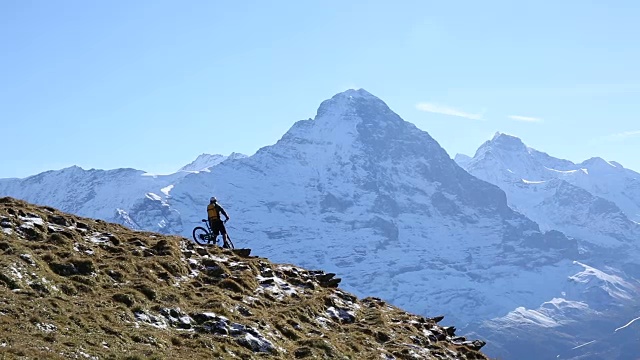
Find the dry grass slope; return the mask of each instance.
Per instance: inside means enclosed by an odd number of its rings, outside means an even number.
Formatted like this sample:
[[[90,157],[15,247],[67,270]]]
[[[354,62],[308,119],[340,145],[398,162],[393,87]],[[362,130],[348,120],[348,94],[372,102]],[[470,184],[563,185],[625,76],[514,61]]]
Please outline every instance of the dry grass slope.
[[[206,359],[487,359],[478,350],[484,343],[455,336],[454,329],[437,326],[438,319],[428,319],[407,313],[376,298],[359,299],[337,288],[339,280],[321,271],[311,271],[288,265],[274,264],[263,258],[249,256],[247,251],[233,251],[200,247],[183,238],[133,231],[122,226],[63,213],[53,208],[36,206],[10,198],[0,199],[0,359],[168,359],[173,358]]]

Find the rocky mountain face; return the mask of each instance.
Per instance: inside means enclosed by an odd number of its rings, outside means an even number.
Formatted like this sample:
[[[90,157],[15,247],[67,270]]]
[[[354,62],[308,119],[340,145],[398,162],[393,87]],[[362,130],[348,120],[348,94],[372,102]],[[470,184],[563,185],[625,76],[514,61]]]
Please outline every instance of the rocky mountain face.
[[[63,213],[51,207],[39,207],[11,198],[0,198],[0,327],[0,357],[38,359],[224,358],[311,359],[327,358],[356,359],[487,359],[479,350],[485,343],[455,335],[455,328],[437,325],[443,317],[429,318],[407,313],[378,298],[360,299],[336,286],[341,281],[334,274],[271,262],[264,258],[249,256],[248,248],[234,251],[200,247],[183,238],[147,232],[136,232],[122,226]]]
[[[41,174],[40,183],[27,179],[0,180],[0,194],[25,198],[35,203],[76,207],[78,214],[116,221],[131,227],[187,236],[204,216],[209,197],[217,196],[232,218],[227,227],[236,245],[251,247],[255,254],[309,268],[320,268],[339,274],[345,289],[359,296],[378,296],[393,304],[423,315],[441,313],[466,331],[475,331],[481,337],[492,337],[491,349],[505,358],[521,350],[507,345],[527,331],[527,320],[511,314],[540,308],[548,303],[563,300],[595,306],[590,303],[607,304],[607,282],[586,282],[576,288],[575,276],[584,272],[583,264],[608,275],[607,260],[616,257],[612,249],[598,264],[592,263],[596,248],[625,246],[632,250],[633,225],[619,213],[620,223],[630,225],[630,232],[617,237],[604,233],[601,239],[591,241],[567,236],[546,223],[541,227],[520,211],[499,187],[470,174],[455,163],[429,134],[404,121],[381,100],[363,90],[349,90],[322,102],[314,119],[299,121],[275,144],[261,149],[253,156],[226,160],[204,171],[186,171],[164,176],[149,176],[139,171],[116,187],[94,179],[95,188],[83,181],[76,181],[95,193],[88,201],[71,204],[69,199],[83,199],[87,190],[63,180],[72,169]],[[585,209],[598,208],[615,217],[608,198],[593,195],[580,206]],[[581,336],[560,331],[565,341],[555,351],[580,345]],[[486,326],[482,323],[488,319],[509,320],[510,331],[498,335],[492,322]],[[532,347],[544,346],[556,333],[545,332],[531,342]],[[567,183],[565,196],[553,200],[562,203],[573,198],[572,191],[579,191],[577,185]],[[556,170],[561,168],[550,157],[543,163]],[[530,350],[526,359],[537,359]]]
[[[507,195],[509,205],[537,222],[544,229],[558,229],[577,241],[582,262],[575,262],[586,269],[570,278],[574,285],[563,292],[562,297],[546,303],[536,309],[521,308],[501,318],[484,323],[480,333],[487,334],[496,331],[498,338],[506,323],[528,325],[513,327],[520,338],[528,334],[538,334],[533,339],[541,339],[540,334],[553,334],[553,339],[546,348],[548,357],[591,359],[607,358],[616,359],[632,359],[637,350],[631,353],[630,348],[638,345],[637,329],[616,330],[623,324],[640,315],[638,299],[640,272],[640,226],[638,216],[640,174],[624,168],[619,163],[593,158],[579,164],[557,158],[528,147],[517,137],[498,133],[479,148],[474,157],[456,156],[456,161],[473,175],[499,186]],[[524,356],[535,347],[518,342],[498,350],[505,354]]]

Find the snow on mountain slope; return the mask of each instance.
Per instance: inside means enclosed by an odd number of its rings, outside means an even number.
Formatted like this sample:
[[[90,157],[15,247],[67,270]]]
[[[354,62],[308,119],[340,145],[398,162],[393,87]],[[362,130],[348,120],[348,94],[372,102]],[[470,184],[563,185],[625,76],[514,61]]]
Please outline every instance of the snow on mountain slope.
[[[39,204],[53,206],[62,210],[80,215],[117,222],[135,229],[142,229],[167,233],[179,233],[185,231],[180,214],[169,206],[166,200],[170,198],[171,191],[177,182],[194,172],[207,171],[212,167],[226,160],[240,159],[247,156],[233,152],[228,156],[203,154],[174,174],[164,175],[155,175],[132,169],[100,170],[85,170],[76,166],[54,171],[49,171],[23,179],[0,179],[0,194],[11,196]]]
[[[535,351],[540,358],[583,359],[633,359],[627,349],[634,339],[627,336],[602,335],[602,328],[613,328],[614,324],[639,313],[640,303],[640,226],[637,222],[640,175],[614,162],[608,162],[600,158],[592,158],[580,164],[552,157],[547,154],[528,147],[518,138],[498,133],[492,139],[481,146],[471,160],[457,157],[460,165],[479,178],[495,184],[506,192],[510,206],[540,224],[541,229],[556,229],[578,239],[580,262],[574,262],[574,266],[580,266],[583,270],[565,278],[562,292],[558,297],[563,306],[554,308],[544,304],[538,307],[520,307],[506,315],[487,321],[476,330],[486,335],[491,345],[491,338],[504,336],[504,327],[511,327],[512,342],[497,343],[487,349],[490,354],[503,357],[525,358]],[[469,330],[477,329],[475,324]]]
[[[101,170],[84,170],[75,166],[56,171],[49,171],[23,179],[6,179],[0,180],[0,185],[3,194],[21,198],[25,200],[58,207],[74,213],[81,213],[90,209],[91,214],[99,218],[111,217],[116,208],[128,208],[133,200],[142,195],[157,182],[157,177],[148,176],[142,171],[131,169],[121,169],[105,171]]]
[[[587,170],[571,176],[570,182],[585,189],[595,195],[609,200],[617,204],[627,215],[633,221],[640,223],[640,174],[632,170],[624,168],[622,165],[614,161],[608,162],[601,158],[592,158],[577,165],[579,168]]]
[[[502,317],[483,322],[479,327],[471,326],[471,334],[480,333],[486,336],[490,345],[486,351],[494,356],[513,358],[528,358],[535,353],[538,359],[609,359],[628,360],[637,358],[638,332],[626,331],[627,326],[633,326],[633,317],[640,315],[640,283],[636,280],[625,280],[615,269],[599,270],[586,264],[576,261],[573,266],[580,271],[566,279],[566,290],[561,293],[561,297],[555,298],[536,308],[520,307]],[[499,338],[510,333],[510,342],[490,341]]]
[[[595,246],[610,247],[626,246],[640,239],[640,225],[637,221],[640,210],[640,174],[624,168],[619,164],[607,162],[599,158],[594,158],[577,165],[569,161],[555,158],[526,146],[518,137],[497,133],[494,138],[481,146],[471,160],[459,164],[475,176],[498,186],[506,192],[510,206],[526,215],[538,223],[544,229],[557,229]]]
[[[184,166],[179,171],[195,172],[204,171],[210,171],[210,168],[217,165],[222,162],[228,159],[238,159],[247,157],[246,155],[234,152],[227,156],[216,154],[202,154],[197,157],[194,161]]]
[[[349,90],[322,103],[314,120],[298,121],[275,145],[263,148],[251,157],[218,165],[209,172],[187,177],[173,188],[170,203],[185,218],[197,220],[203,217],[208,198],[214,194],[225,205],[232,219],[228,224],[235,242],[253,248],[254,252],[305,266],[322,268],[342,274],[346,287],[360,294],[378,294],[399,305],[421,312],[453,313],[454,308],[466,316],[462,321],[470,321],[478,317],[495,316],[524,303],[537,306],[561,290],[551,285],[540,289],[544,279],[558,279],[569,275],[570,260],[565,258],[577,252],[575,243],[558,233],[542,234],[536,224],[507,207],[505,194],[496,187],[471,176],[455,164],[435,140],[391,111],[384,102],[363,90]]]

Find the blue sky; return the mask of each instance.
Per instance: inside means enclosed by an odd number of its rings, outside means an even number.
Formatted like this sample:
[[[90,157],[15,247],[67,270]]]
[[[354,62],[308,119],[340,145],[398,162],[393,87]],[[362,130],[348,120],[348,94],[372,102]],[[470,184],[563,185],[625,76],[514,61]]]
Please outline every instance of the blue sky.
[[[295,121],[312,117],[321,101],[348,88],[364,88],[386,102],[400,116],[430,133],[453,157],[458,151],[470,155],[497,130],[518,136],[531,147],[577,162],[597,155],[640,172],[640,66],[640,4],[635,1],[543,1],[529,2],[499,1],[283,1],[49,1],[8,0],[0,2],[0,148],[2,155],[0,177],[22,177],[71,165],[104,169],[131,167],[157,173],[173,172],[202,153],[251,153],[278,140]]]

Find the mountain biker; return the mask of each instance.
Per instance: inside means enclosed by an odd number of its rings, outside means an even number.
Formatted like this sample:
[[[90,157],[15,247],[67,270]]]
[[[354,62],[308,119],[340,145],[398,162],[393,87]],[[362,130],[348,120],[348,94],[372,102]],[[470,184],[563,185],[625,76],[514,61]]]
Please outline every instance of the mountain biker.
[[[222,234],[224,238],[224,245],[229,241],[226,229],[224,225],[230,218],[227,214],[225,210],[219,205],[215,197],[211,197],[209,205],[207,207],[208,220],[210,225],[213,236],[216,237],[220,234]],[[221,215],[224,215],[226,219],[225,218],[224,222],[221,219]]]

